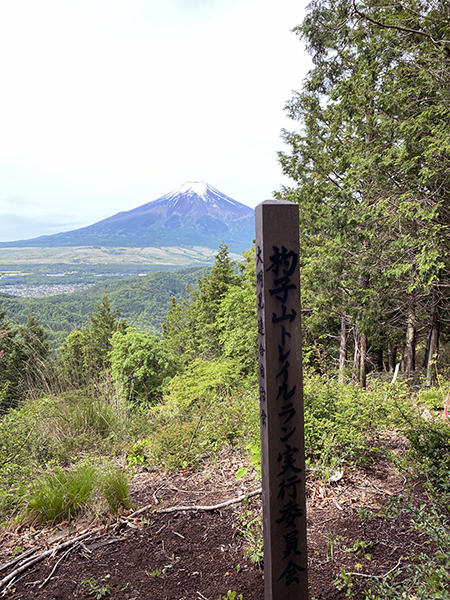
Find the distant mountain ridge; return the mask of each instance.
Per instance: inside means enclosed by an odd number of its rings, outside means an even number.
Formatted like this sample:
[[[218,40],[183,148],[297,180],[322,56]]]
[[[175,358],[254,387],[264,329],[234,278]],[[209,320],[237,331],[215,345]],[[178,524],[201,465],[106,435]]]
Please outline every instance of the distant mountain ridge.
[[[231,251],[241,252],[250,246],[254,237],[254,210],[224,194],[205,182],[187,182],[164,196],[129,211],[121,212],[89,226],[74,230],[27,240],[0,243],[0,247],[31,247],[83,246],[128,247],[152,247],[175,246],[182,247],[203,246],[214,249],[222,242],[229,245]]]

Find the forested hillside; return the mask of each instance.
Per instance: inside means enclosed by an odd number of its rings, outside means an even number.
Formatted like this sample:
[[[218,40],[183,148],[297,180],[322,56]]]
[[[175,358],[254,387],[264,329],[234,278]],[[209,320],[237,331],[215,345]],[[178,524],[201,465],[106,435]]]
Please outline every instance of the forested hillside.
[[[99,304],[104,296],[108,296],[112,309],[120,311],[121,317],[140,330],[159,335],[172,297],[179,299],[184,295],[187,284],[195,286],[197,279],[206,272],[207,267],[187,269],[173,273],[164,271],[149,274],[143,277],[128,278],[110,282],[102,282],[86,290],[70,294],[40,297],[41,298],[19,298],[0,293],[0,311],[5,311],[12,321],[22,324],[26,322],[28,313],[32,313],[40,324],[50,333],[53,346],[61,344],[73,329],[79,329],[88,323],[88,316],[94,312],[95,304]]]

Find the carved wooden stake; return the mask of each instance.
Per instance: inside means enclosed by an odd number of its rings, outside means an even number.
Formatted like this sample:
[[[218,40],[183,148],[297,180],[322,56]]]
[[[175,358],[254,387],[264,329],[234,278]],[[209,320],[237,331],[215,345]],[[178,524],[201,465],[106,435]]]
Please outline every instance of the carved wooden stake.
[[[289,202],[269,200],[256,206],[256,243],[260,412],[262,461],[265,600],[308,600],[305,484],[305,467],[300,295],[299,261],[299,228],[298,205]]]

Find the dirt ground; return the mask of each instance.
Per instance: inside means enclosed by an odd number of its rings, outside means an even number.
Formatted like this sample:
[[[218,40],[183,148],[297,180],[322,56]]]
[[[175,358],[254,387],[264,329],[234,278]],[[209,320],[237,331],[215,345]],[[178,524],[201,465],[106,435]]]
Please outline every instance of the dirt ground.
[[[259,489],[260,483],[255,472],[251,470],[242,480],[236,481],[236,470],[245,464],[237,452],[228,448],[214,461],[205,461],[201,470],[166,473],[157,469],[137,473],[132,480],[132,493],[135,509],[148,507],[137,515],[130,511],[106,526],[85,517],[67,529],[67,523],[51,530],[28,528],[4,531],[0,535],[0,597],[19,599],[52,599],[95,598],[171,600],[218,600],[230,590],[242,595],[244,600],[260,600],[264,598],[263,565],[251,561],[248,553],[255,530],[250,521],[261,512],[261,496],[257,494],[242,501],[212,510],[176,508],[216,505]],[[378,458],[363,469],[346,469],[339,481],[327,483],[311,481],[307,484],[307,508],[310,599],[325,600],[344,598],[346,590],[339,591],[334,583],[342,571],[352,574],[354,599],[362,598],[369,576],[384,577],[415,550],[427,551],[428,541],[410,528],[404,518],[395,522],[383,516],[383,508],[396,497],[412,493],[418,503],[423,501],[419,490],[412,490],[405,479],[386,460]],[[22,564],[34,557],[42,558],[6,581],[21,566],[20,562],[11,564],[14,548],[22,547]],[[397,454],[405,450],[403,438],[386,434],[383,441]],[[83,532],[87,536],[77,543],[70,542]],[[175,509],[171,512],[157,512],[165,509]]]

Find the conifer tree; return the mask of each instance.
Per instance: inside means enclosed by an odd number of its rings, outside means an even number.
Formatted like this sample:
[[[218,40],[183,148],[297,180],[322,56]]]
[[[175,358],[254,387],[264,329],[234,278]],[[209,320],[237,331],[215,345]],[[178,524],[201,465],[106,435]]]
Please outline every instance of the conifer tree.
[[[183,359],[186,363],[198,357],[209,358],[221,357],[222,349],[217,321],[222,301],[228,290],[237,280],[235,263],[230,257],[227,245],[221,244],[211,271],[199,280],[197,289],[187,288],[187,298],[181,303],[177,303],[173,298],[163,328],[163,337],[167,342],[168,346],[179,355],[183,355]]]
[[[373,0],[316,0],[309,6],[309,14],[296,30],[305,42],[314,64],[302,88],[287,105],[289,116],[301,125],[298,131],[284,132],[284,139],[290,150],[279,154],[283,172],[295,181],[296,187],[282,189],[279,196],[300,203],[304,290],[308,290],[312,319],[326,322],[332,314],[335,332],[344,317],[352,323],[361,384],[366,372],[364,348],[368,339],[373,348],[397,342],[399,329],[408,345],[409,371],[413,366],[417,331],[424,308],[430,302],[432,286],[443,290],[448,279],[449,259],[448,241],[450,176],[449,100],[450,82],[450,7],[447,1],[424,2],[413,0],[400,4],[383,5]]]
[[[95,305],[96,310],[93,315],[89,316],[90,327],[85,327],[81,331],[77,330],[71,332],[60,349],[60,359],[59,363],[62,377],[71,385],[76,387],[98,382],[110,369],[110,355],[112,348],[112,337],[116,331],[124,333],[128,326],[125,320],[119,319],[119,310],[113,311],[108,298],[104,297],[99,305]]]

